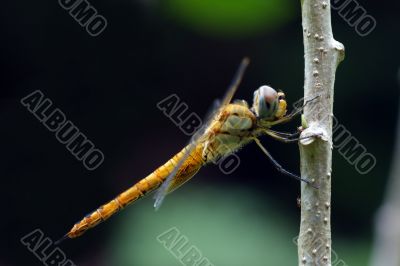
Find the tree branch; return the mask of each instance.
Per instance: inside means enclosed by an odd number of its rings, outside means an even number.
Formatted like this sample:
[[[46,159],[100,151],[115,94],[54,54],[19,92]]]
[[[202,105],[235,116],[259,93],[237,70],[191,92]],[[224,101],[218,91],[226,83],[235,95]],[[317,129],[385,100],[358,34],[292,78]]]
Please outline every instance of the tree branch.
[[[331,25],[330,2],[326,0],[301,0],[303,34],[305,61],[305,72],[304,99],[310,99],[318,95],[319,97],[310,104],[305,107],[303,117],[308,126],[302,133],[302,137],[319,134],[319,138],[310,138],[300,141],[301,173],[302,177],[310,180],[319,186],[318,190],[306,184],[301,184],[301,217],[300,232],[298,240],[298,247],[299,265],[331,265],[331,233],[330,220],[332,141],[332,127],[334,84],[336,68],[344,58],[344,46],[333,38]]]

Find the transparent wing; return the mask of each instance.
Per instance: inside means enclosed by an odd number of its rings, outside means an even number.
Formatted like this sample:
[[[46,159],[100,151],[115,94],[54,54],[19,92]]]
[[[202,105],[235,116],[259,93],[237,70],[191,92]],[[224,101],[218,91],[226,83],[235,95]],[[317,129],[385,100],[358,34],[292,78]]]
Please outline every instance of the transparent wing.
[[[248,66],[250,62],[250,59],[246,57],[244,58],[243,58],[239,67],[223,99],[221,103],[221,107],[222,107],[230,103],[234,95],[237,90],[240,83],[242,79],[246,69]]]
[[[155,197],[155,201],[154,206],[156,210],[160,207],[168,192],[171,182],[183,164],[188,158],[193,151],[200,142],[206,131],[211,124],[216,118],[225,106],[229,104],[231,101],[241,81],[245,71],[250,61],[246,56],[242,61],[222,101],[214,101],[213,106],[206,117],[206,121],[202,125],[191,138],[187,146],[183,157],[177,163],[173,170],[168,176],[161,186],[156,192]]]
[[[193,134],[189,142],[186,146],[186,149],[182,158],[178,161],[173,170],[168,176],[161,186],[156,192],[155,197],[155,201],[154,206],[157,210],[161,205],[168,192],[171,183],[176,175],[178,171],[186,160],[188,159],[190,155],[196,147],[203,140],[201,140],[205,133],[207,129],[217,116],[220,105],[219,101],[215,101],[212,107],[208,113],[205,123],[202,123],[201,127]]]
[[[171,183],[179,170],[183,164],[188,158],[193,151],[200,142],[201,137],[203,136],[209,124],[213,121],[214,117],[214,116],[210,118],[208,122],[203,124],[191,138],[191,139],[189,143],[186,147],[184,154],[180,160],[178,161],[173,170],[168,176],[161,186],[156,192],[155,197],[155,201],[154,206],[157,210],[161,205],[168,192]]]

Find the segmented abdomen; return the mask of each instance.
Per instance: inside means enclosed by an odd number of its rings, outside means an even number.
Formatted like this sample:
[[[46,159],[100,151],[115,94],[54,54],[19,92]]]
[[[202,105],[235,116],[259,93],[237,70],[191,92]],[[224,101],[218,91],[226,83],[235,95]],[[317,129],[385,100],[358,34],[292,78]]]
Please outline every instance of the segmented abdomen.
[[[188,147],[185,147],[171,159],[152,173],[125,191],[120,194],[115,198],[84,217],[81,221],[77,222],[67,234],[68,238],[74,238],[80,236],[89,229],[104,221],[128,205],[136,201],[160,186],[174,169],[174,168],[184,156],[185,152]],[[169,192],[175,189],[191,178],[201,167],[204,163],[202,159],[202,145],[198,145],[190,154],[177,172],[169,188]]]

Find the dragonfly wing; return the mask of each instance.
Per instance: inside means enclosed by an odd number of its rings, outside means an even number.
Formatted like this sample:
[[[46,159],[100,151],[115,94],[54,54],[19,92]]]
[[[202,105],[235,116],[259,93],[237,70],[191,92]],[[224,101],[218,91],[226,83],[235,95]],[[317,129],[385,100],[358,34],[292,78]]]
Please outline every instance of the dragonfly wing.
[[[201,127],[193,134],[187,146],[186,146],[184,154],[180,160],[176,164],[174,168],[160,187],[156,192],[155,197],[155,201],[154,206],[156,210],[160,207],[167,194],[171,191],[171,184],[182,165],[188,160],[190,155],[199,144],[200,144],[207,129],[210,125],[215,119],[218,114],[217,110],[218,111],[220,107],[220,104],[218,104],[218,101],[215,101],[213,107],[208,113],[208,117],[205,123],[203,123]]]
[[[178,171],[182,166],[185,161],[188,160],[189,157],[196,147],[200,142],[201,137],[203,136],[207,128],[209,123],[205,123],[207,124],[203,124],[201,128],[193,135],[188,145],[186,146],[184,154],[180,160],[177,163],[172,171],[168,176],[161,186],[156,192],[155,197],[155,201],[154,206],[157,210],[161,205],[164,199],[170,190],[170,186],[176,175]],[[212,120],[214,119],[210,119],[210,123]]]
[[[250,62],[249,58],[245,57],[246,58],[243,58],[240,65],[235,74],[233,79],[224,96],[221,101],[218,99],[214,100],[212,107],[205,117],[206,117],[206,121],[207,121],[215,117],[217,113],[222,110],[222,108],[229,104],[232,100],[235,93],[236,92],[243,77],[244,73]]]
[[[212,121],[210,120],[215,119],[216,115],[220,109],[222,105],[221,104],[221,100],[219,99],[215,99],[212,104],[208,111],[204,117],[205,117],[205,121]]]
[[[204,145],[200,145],[202,146],[196,148],[197,150],[193,152],[191,156],[187,159],[171,182],[168,188],[168,194],[172,192],[176,189],[183,185],[186,182],[196,175],[196,174],[200,169],[203,165],[203,163],[199,163],[198,159],[194,159],[190,157],[198,157],[198,155],[202,156],[203,149]]]
[[[231,102],[235,93],[236,92],[243,77],[245,71],[250,62],[249,58],[245,57],[246,58],[243,58],[239,67],[226,93],[223,98],[221,107],[225,106]]]
[[[218,116],[225,106],[230,103],[243,77],[245,71],[250,61],[246,56],[242,61],[229,87],[222,100],[223,101],[215,101],[210,111],[205,123],[202,124],[202,125],[192,137],[189,143],[186,147],[185,153],[168,176],[161,186],[156,192],[155,197],[155,201],[154,206],[156,210],[160,207],[163,201],[170,190],[170,186],[176,175],[179,170],[190,155],[194,150],[201,142],[207,130],[211,124]]]

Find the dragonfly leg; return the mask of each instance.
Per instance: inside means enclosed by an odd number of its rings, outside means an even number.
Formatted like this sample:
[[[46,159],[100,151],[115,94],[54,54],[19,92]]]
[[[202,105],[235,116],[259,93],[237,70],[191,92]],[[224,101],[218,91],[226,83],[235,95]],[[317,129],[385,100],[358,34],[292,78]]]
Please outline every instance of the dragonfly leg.
[[[275,167],[278,171],[297,180],[302,181],[308,184],[317,189],[319,188],[316,185],[312,184],[309,180],[301,178],[301,177],[286,170],[278,163],[266,149],[256,137],[254,140],[259,147],[264,153],[271,161]]]
[[[299,137],[300,133],[300,132],[292,134],[293,135],[289,134],[288,135],[288,136],[285,136],[280,135],[281,133],[282,132],[278,132],[267,129],[265,129],[264,132],[268,135],[277,140],[286,143],[292,143],[300,141],[298,140],[306,139],[318,136],[320,135],[312,135],[303,137]],[[287,137],[289,136],[297,136],[295,137],[297,138],[293,138]]]
[[[295,108],[291,113],[291,114],[287,115],[290,117],[293,117],[297,115],[302,112],[305,106],[313,101],[319,97],[321,95],[318,95],[310,99],[306,100],[305,100],[304,104],[300,107]]]
[[[285,116],[280,119],[269,123],[269,126],[273,126],[279,124],[285,123],[288,122],[301,113],[306,105],[313,101],[320,96],[318,95],[310,99],[305,101],[305,102],[301,107],[297,108],[296,108],[289,114]]]
[[[281,137],[290,138],[299,137],[301,133],[300,129],[295,132],[291,133],[283,132],[272,130],[268,128],[265,128],[265,130],[266,130],[280,136]]]

